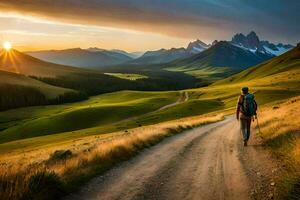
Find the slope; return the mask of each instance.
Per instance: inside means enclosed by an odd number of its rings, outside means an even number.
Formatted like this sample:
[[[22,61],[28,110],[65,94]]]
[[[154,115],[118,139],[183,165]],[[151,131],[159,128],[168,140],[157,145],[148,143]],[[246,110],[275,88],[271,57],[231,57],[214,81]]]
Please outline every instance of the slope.
[[[251,81],[249,80],[259,79],[270,76],[275,76],[279,74],[287,78],[288,79],[294,79],[293,77],[299,74],[300,68],[300,45],[298,45],[298,46],[291,50],[286,53],[272,59],[266,62],[256,66],[248,69],[240,73],[221,81],[215,84],[237,83],[245,81]],[[291,73],[286,73],[289,72]]]

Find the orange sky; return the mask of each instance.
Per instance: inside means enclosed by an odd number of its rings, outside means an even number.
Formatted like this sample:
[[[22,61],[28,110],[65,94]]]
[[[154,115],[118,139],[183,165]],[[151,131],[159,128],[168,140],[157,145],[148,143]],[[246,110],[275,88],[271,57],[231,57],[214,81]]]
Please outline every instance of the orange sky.
[[[141,51],[175,47],[186,47],[189,42],[196,39],[209,43],[216,39],[221,40],[229,40],[235,33],[256,31],[261,37],[275,43],[280,42],[296,44],[299,40],[300,27],[299,23],[300,17],[299,13],[300,1],[296,0],[290,0],[288,4],[283,0],[277,0],[269,4],[269,0],[235,1],[213,0],[155,0],[151,1],[143,0],[116,0],[110,1],[80,0],[55,1],[50,0],[0,0],[0,41],[10,40],[16,48],[22,50],[61,49],[79,47],[83,48],[94,47],[109,49],[121,49],[129,51]]]
[[[72,24],[64,22],[62,23],[54,20],[50,20],[36,17],[29,17],[25,15],[2,13],[0,15],[0,41],[9,41],[13,44],[14,48],[24,51],[55,49],[75,48],[79,47],[83,48],[96,47],[107,49],[122,49],[128,51],[140,51],[153,50],[163,48],[179,47],[186,46],[191,40],[190,38],[186,38],[164,35],[166,34],[147,32],[122,28],[106,27],[91,25]]]

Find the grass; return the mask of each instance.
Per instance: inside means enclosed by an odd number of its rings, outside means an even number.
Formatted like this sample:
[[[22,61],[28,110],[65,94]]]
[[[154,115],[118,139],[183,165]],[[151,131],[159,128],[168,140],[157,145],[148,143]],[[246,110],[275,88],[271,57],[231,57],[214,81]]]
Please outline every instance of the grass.
[[[299,108],[300,104],[300,97],[296,97],[282,103],[282,102],[268,107],[262,110],[259,116],[261,133],[259,134],[263,139],[265,145],[270,148],[279,159],[281,163],[285,166],[283,175],[278,181],[278,187],[280,194],[280,198],[285,199],[299,199],[300,197],[300,128]]]
[[[179,97],[179,92],[142,92],[124,91],[97,96],[82,102],[62,105],[58,106],[44,106],[28,108],[18,109],[0,113],[0,120],[2,132],[0,136],[0,143],[3,143],[28,138],[52,134],[73,131],[106,125],[135,116],[154,111],[165,105],[175,102]]]
[[[140,79],[145,79],[149,77],[147,76],[138,74],[126,73],[104,73],[104,74],[117,77],[118,78],[125,79],[133,81]]]
[[[102,173],[116,164],[132,157],[145,148],[152,146],[165,138],[193,127],[217,121],[222,120],[224,116],[220,115],[207,115],[185,119],[177,120],[138,128],[130,130],[124,134],[117,137],[102,140],[97,143],[89,144],[88,149],[84,145],[91,140],[85,140],[85,143],[80,146],[84,147],[73,155],[75,156],[65,157],[61,160],[56,158],[57,162],[43,162],[49,159],[45,156],[43,161],[34,164],[30,163],[30,159],[26,159],[26,163],[13,163],[0,165],[0,199],[20,199],[24,198],[31,199],[50,199],[57,198],[66,193],[72,191],[94,176]],[[50,150],[47,155],[51,155],[50,159],[54,160]],[[44,192],[49,195],[43,197]],[[71,152],[69,150],[62,152]]]
[[[118,137],[119,134],[112,133],[120,131],[123,133],[123,131],[137,127],[149,125],[157,123],[164,121],[176,119],[186,116],[190,116],[198,114],[202,114],[216,110],[222,108],[222,103],[217,101],[209,101],[193,100],[181,104],[175,107],[170,108],[162,111],[156,112],[152,112],[148,113],[110,124],[105,124],[101,126],[94,127],[86,129],[82,129],[75,131],[60,133],[37,137],[30,138],[8,142],[0,144],[0,154],[7,155],[5,160],[15,160],[15,155],[22,154],[27,154],[27,152],[37,151],[41,149],[48,148],[56,148],[56,146],[63,146],[70,143],[74,144],[74,145],[81,141],[85,138],[91,136],[93,141],[97,136],[96,140],[105,138]],[[52,114],[49,111],[43,114]],[[191,112],[190,110],[194,110]],[[185,111],[183,110],[188,109]]]

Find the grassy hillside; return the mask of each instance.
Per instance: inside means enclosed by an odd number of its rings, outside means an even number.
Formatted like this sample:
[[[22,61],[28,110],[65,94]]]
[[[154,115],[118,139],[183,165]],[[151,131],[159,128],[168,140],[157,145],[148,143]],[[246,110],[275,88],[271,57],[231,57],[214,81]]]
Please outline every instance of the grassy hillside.
[[[280,161],[285,166],[283,175],[276,180],[279,193],[281,199],[300,199],[300,130],[300,120],[299,115],[300,97],[297,97],[284,102],[278,102],[273,105],[263,109],[260,113],[260,129],[261,131],[259,135],[263,140],[264,144],[271,149]]]
[[[276,79],[282,79],[280,80],[272,80],[277,82],[284,81],[284,80],[289,81],[292,79],[300,81],[299,77],[300,55],[300,47],[298,46],[290,51],[259,65],[250,68],[238,74],[232,76],[216,83],[216,85],[225,84],[231,84],[250,81],[257,80],[265,77],[270,76],[276,77]]]

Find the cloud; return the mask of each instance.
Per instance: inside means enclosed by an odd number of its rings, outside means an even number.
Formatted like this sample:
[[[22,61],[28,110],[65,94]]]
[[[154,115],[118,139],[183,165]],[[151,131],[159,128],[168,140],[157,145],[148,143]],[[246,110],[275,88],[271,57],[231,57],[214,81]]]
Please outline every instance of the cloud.
[[[270,37],[274,40],[279,39],[288,40],[294,42],[300,39],[298,35],[300,28],[297,24],[300,20],[300,15],[298,11],[300,7],[300,1],[295,0],[291,0],[287,3],[283,0],[273,0],[271,4],[269,0],[245,0],[241,1],[233,0],[160,0],[115,0],[111,1],[95,0],[66,0],[62,1],[44,0],[37,1],[35,0],[0,0],[0,12],[16,12],[25,16],[30,16],[67,23],[113,27],[156,33],[185,38],[216,39],[229,37],[235,32],[254,30],[258,30],[264,37]]]

